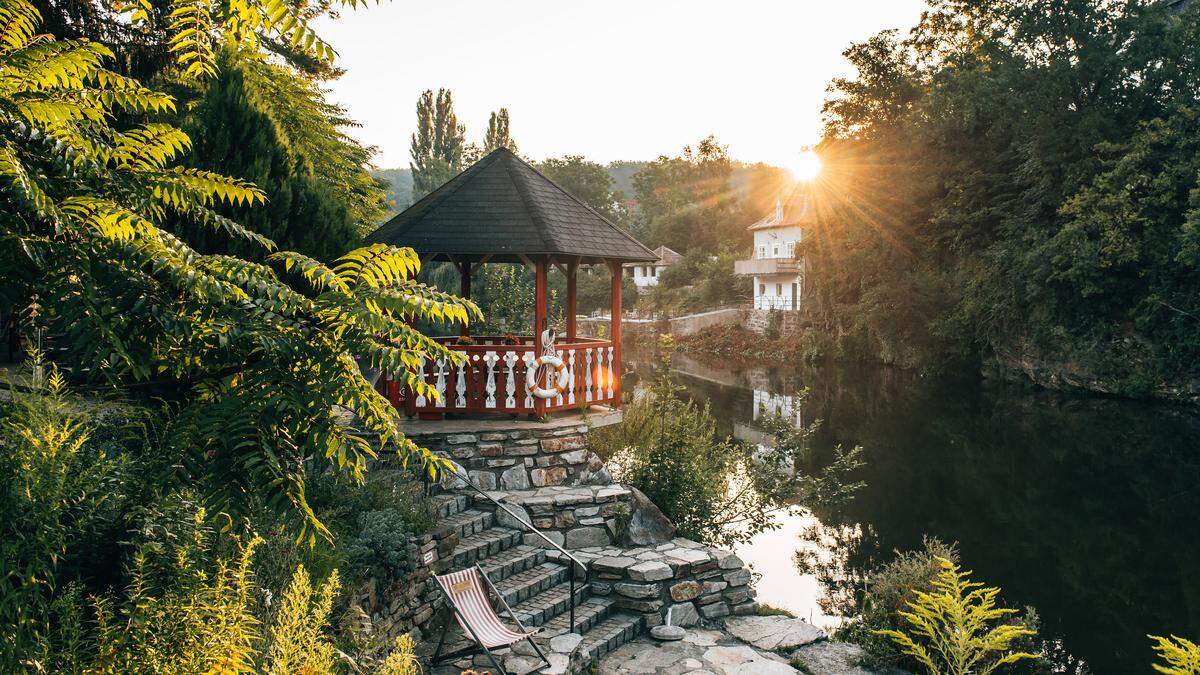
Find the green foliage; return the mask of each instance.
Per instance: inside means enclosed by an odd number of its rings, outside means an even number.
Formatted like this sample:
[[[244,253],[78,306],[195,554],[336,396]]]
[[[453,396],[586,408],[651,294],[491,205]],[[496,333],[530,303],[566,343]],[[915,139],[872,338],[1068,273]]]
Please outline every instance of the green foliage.
[[[31,391],[10,387],[11,401],[5,406],[0,423],[0,531],[0,621],[11,632],[0,644],[0,669],[14,671],[21,662],[28,668],[45,646],[51,627],[49,620],[62,581],[59,574],[79,539],[103,522],[115,519],[124,503],[123,481],[127,470],[126,462],[88,443],[94,428],[88,416],[68,398],[64,377],[51,365],[46,375],[30,378]],[[45,369],[39,361],[33,367]]]
[[[746,226],[755,219],[732,185],[733,165],[727,154],[727,149],[711,136],[700,141],[695,147],[687,146],[680,157],[661,156],[633,176],[634,194],[638,203],[638,211],[632,229],[641,241],[651,247],[664,245],[685,254],[695,247],[712,254],[727,245],[740,249],[750,241]]]
[[[996,606],[1000,589],[969,581],[970,571],[960,571],[956,564],[945,558],[936,558],[940,570],[933,579],[931,592],[917,590],[907,604],[910,611],[898,612],[908,625],[905,630],[883,630],[877,632],[892,639],[902,651],[922,664],[930,675],[988,675],[1001,666],[1037,657],[1033,654],[1013,650],[1014,642],[1035,632],[1020,625],[1001,621],[1017,611]]]
[[[1129,394],[1173,396],[1177,385],[1194,379],[1198,305],[1194,235],[1197,205],[1196,110],[1200,102],[1200,65],[1193,57],[1200,19],[1196,4],[1172,17],[1167,3],[1067,1],[1054,6],[1060,20],[1047,20],[1043,3],[937,0],[907,36],[888,30],[844,52],[857,71],[856,78],[834,80],[825,108],[826,134],[820,148],[826,167],[819,191],[818,220],[806,235],[802,253],[810,261],[818,307],[843,345],[890,362],[933,370],[993,364],[1003,370],[1030,372],[1040,382],[1078,382],[1090,387]]]
[[[669,377],[670,358],[666,355],[658,379],[650,389],[638,392],[625,409],[622,423],[593,432],[591,440],[597,453],[607,461],[618,481],[639,488],[679,527],[680,534],[713,545],[728,547],[744,542],[760,532],[778,527],[776,514],[797,498],[814,502],[831,495],[841,500],[858,487],[845,481],[848,474],[860,466],[860,449],[841,453],[833,464],[810,473],[799,468],[807,454],[805,441],[810,429],[782,432],[775,447],[754,446],[719,437],[710,408],[683,399]]]
[[[335,596],[340,586],[336,570],[319,588],[314,588],[306,569],[302,565],[296,569],[291,582],[281,598],[269,629],[267,639],[269,646],[266,653],[266,663],[263,672],[273,675],[287,675],[293,673],[333,673],[338,651],[326,635]]]
[[[614,223],[622,225],[628,220],[628,214],[624,206],[624,194],[615,188],[615,183],[608,170],[602,165],[589,161],[579,155],[568,155],[560,158],[549,158],[535,165],[538,170],[570,194]]]
[[[198,140],[187,159],[193,165],[251,181],[269,196],[265,204],[221,209],[223,214],[280,246],[322,260],[330,260],[347,251],[358,239],[364,226],[373,226],[381,216],[382,193],[362,167],[369,153],[346,137],[333,120],[341,111],[325,103],[320,91],[286,68],[246,60],[240,64],[227,64],[209,84],[184,123],[188,134]],[[231,252],[253,259],[261,254],[257,247],[199,223],[184,230],[188,239],[197,249],[215,252]]]
[[[359,532],[348,545],[347,554],[348,563],[363,574],[378,579],[382,582],[401,579],[416,568],[418,560],[418,550],[404,513],[397,509],[383,509],[361,513],[358,518]]]
[[[658,313],[671,316],[693,313],[724,306],[744,305],[752,295],[751,278],[733,274],[734,261],[745,256],[732,247],[724,246],[714,255],[701,248],[693,248],[676,264],[663,270],[658,277],[658,283],[650,288],[641,296],[640,307]]]
[[[216,208],[262,202],[263,192],[243,181],[171,164],[191,143],[186,135],[170,126],[151,122],[122,131],[110,125],[117,112],[139,114],[172,109],[172,100],[106,70],[99,63],[112,54],[97,43],[33,39],[31,19],[8,38],[0,54],[0,214],[0,259],[8,272],[5,282],[14,297],[41,297],[47,326],[76,376],[111,385],[137,388],[171,400],[177,407],[165,446],[182,478],[202,485],[209,499],[236,508],[250,495],[259,495],[271,508],[294,515],[298,532],[312,536],[325,531],[303,495],[306,472],[333,467],[361,479],[368,459],[377,455],[369,440],[344,425],[339,410],[349,410],[380,446],[414,458],[433,472],[441,461],[399,435],[397,413],[363,376],[358,362],[423,387],[410,373],[422,356],[457,357],[409,326],[412,319],[457,324],[481,317],[476,306],[415,282],[420,263],[413,251],[378,245],[353,251],[327,266],[297,253],[274,250],[274,243],[217,212]],[[200,253],[157,223],[170,219],[214,227],[257,247],[263,263]],[[25,12],[25,0],[4,0],[5,11]]]
[[[233,550],[225,554],[217,551],[218,536],[202,509],[191,510],[191,518],[163,523],[163,529],[150,531],[136,542],[127,586],[121,594],[109,593],[91,599],[90,618],[84,621],[84,607],[70,606],[64,624],[75,628],[61,635],[50,662],[54,670],[67,672],[128,673],[175,672],[179,673],[250,672],[256,663],[260,621],[253,612],[254,585],[249,566],[258,539],[252,538],[243,545],[236,540],[219,542]],[[186,513],[186,502],[177,502]]]
[[[401,212],[413,203],[413,181],[411,168],[401,168],[379,170],[372,173],[373,177],[386,185],[385,190],[386,194],[385,199],[386,210],[385,219]]]
[[[451,91],[439,88],[436,99],[431,89],[423,92],[417,103],[417,130],[412,136],[410,151],[414,202],[432,191],[464,169],[465,127],[459,123],[454,112]]]
[[[1149,637],[1154,644],[1154,649],[1164,663],[1152,664],[1155,671],[1167,675],[1195,675],[1200,672],[1200,646],[1184,638],[1172,635],[1168,638],[1151,635]]]
[[[509,113],[506,108],[502,108],[498,111],[490,114],[482,153],[487,154],[496,149],[503,147],[515,153],[517,152],[517,146],[510,136],[510,124]]]

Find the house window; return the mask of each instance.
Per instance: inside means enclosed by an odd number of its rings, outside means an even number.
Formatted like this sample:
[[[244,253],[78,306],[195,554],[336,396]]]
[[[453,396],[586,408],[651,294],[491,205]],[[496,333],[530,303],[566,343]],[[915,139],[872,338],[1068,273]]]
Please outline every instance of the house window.
[[[795,253],[795,242],[788,242],[786,245],[786,257],[790,258],[794,257]]]
[[[766,257],[766,248],[763,244],[758,247],[758,259],[762,259]]]
[[[772,249],[772,257],[779,257],[779,251],[780,251],[778,243],[774,243]]]
[[[778,296],[782,296],[782,284],[778,282],[775,286],[775,294]]]
[[[761,296],[765,295],[766,291],[766,287],[765,284],[760,284],[759,287],[759,295]]]
[[[656,265],[655,267],[649,267],[650,275],[651,276],[656,278],[657,274],[658,269]]]

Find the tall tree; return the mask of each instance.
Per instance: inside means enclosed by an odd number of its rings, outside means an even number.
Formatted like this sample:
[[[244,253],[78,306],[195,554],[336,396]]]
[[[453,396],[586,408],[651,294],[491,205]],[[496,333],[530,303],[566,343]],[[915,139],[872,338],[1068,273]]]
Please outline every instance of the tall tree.
[[[249,180],[262,188],[268,197],[266,205],[225,208],[222,212],[286,248],[328,261],[354,246],[364,228],[374,227],[382,215],[383,191],[363,166],[368,152],[352,140],[342,137],[320,92],[287,68],[252,61],[225,65],[184,120],[184,130],[197,140],[188,158],[192,165]],[[206,251],[250,254],[253,249],[221,232],[201,227],[190,234],[194,245]]]
[[[1190,116],[1200,102],[1200,63],[1195,59],[1200,10],[1196,4],[1175,13],[1163,2],[936,0],[908,35],[885,32],[846,50],[858,76],[834,81],[826,108],[824,223],[806,241],[824,311],[849,341],[887,358],[930,369],[980,363],[1032,375],[1041,382],[1078,382],[1101,390],[1177,396],[1177,384],[1200,378],[1200,326],[1191,198],[1200,187],[1187,140],[1196,128]]]
[[[417,130],[412,136],[410,151],[413,182],[413,201],[418,200],[444,183],[462,170],[465,146],[465,126],[459,124],[454,110],[451,91],[439,88],[436,99],[431,89],[423,92],[417,103]]]
[[[577,155],[569,155],[559,158],[550,158],[536,164],[536,168],[573,196],[617,224],[624,224],[627,219],[627,213],[624,207],[624,195],[614,188],[614,180],[605,167]]]
[[[723,246],[730,244],[739,245],[748,241],[746,227],[753,217],[731,180],[734,166],[727,153],[727,146],[721,145],[714,136],[709,136],[694,146],[686,146],[679,157],[661,156],[634,175],[633,182],[639,210],[633,228],[641,240],[651,246],[665,245],[683,254],[695,247],[714,254]]]
[[[517,152],[517,146],[510,136],[510,122],[509,113],[506,108],[502,108],[497,112],[491,113],[485,138],[483,154],[489,153],[496,149],[503,147],[515,153]]]

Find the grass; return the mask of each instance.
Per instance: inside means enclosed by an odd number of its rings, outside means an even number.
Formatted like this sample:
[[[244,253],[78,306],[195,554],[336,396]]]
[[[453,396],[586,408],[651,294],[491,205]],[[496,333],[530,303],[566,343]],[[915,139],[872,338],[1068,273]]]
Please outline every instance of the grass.
[[[796,618],[795,614],[787,610],[769,605],[764,603],[760,603],[755,611],[758,616],[782,616],[792,618]]]

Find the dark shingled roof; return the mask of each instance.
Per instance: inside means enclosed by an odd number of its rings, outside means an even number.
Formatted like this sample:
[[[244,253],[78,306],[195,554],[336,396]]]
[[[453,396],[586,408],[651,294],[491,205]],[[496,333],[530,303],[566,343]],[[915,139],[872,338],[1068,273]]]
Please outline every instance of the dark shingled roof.
[[[519,262],[522,254],[529,257],[553,256],[563,261],[575,258],[584,263],[607,261],[654,261],[657,256],[627,233],[569,194],[509,150],[502,148],[490,153],[470,167],[381,226],[366,238],[368,242],[412,247],[421,257],[434,256],[441,259],[478,260],[485,257],[494,262]]]

